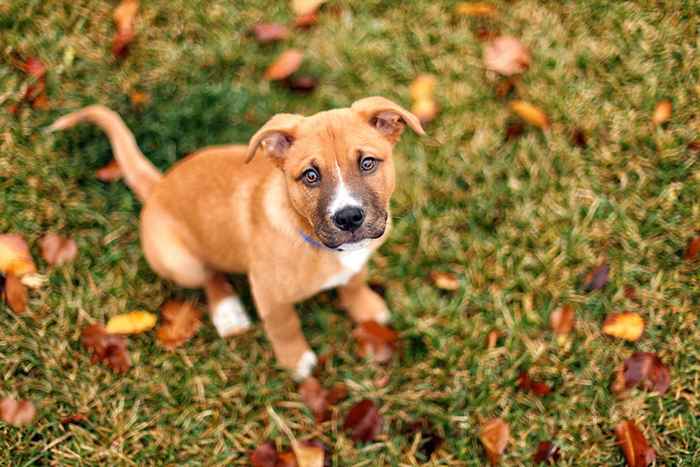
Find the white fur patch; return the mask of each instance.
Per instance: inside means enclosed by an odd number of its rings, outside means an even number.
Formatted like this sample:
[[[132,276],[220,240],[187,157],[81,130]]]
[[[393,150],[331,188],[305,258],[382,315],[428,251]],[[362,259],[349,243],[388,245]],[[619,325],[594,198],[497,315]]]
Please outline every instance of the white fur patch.
[[[223,298],[217,305],[212,315],[212,320],[217,330],[218,334],[222,337],[226,337],[244,332],[250,328],[251,324],[250,320],[239,298],[234,296]]]
[[[390,318],[390,313],[388,309],[385,309],[375,317],[375,321],[376,321],[381,324],[386,324],[389,322]]]
[[[302,356],[299,361],[295,370],[293,376],[296,381],[301,381],[305,379],[310,376],[313,369],[317,363],[317,358],[314,352],[310,351],[306,351]]]
[[[338,183],[336,190],[330,203],[329,202],[328,211],[329,215],[332,216],[344,208],[352,206],[360,207],[363,204],[356,198],[355,198],[344,183],[340,169],[336,163],[336,168]]]
[[[340,271],[328,279],[322,286],[322,290],[333,288],[341,285],[345,285],[352,277],[360,271],[367,261],[373,251],[369,246],[370,241],[362,241],[355,244],[347,244],[342,246],[344,247],[352,245],[363,244],[360,248],[353,248],[347,251],[341,251],[337,253],[340,262],[342,267]]]

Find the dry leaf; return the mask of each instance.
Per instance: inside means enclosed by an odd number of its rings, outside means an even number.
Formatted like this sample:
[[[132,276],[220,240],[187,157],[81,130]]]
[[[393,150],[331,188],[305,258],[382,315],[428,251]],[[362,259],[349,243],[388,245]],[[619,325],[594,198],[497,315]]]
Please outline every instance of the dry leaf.
[[[106,182],[111,182],[116,181],[122,178],[123,174],[121,169],[118,163],[114,158],[108,164],[101,168],[96,171],[96,178],[101,181]]]
[[[631,388],[638,387],[648,391],[653,391],[663,394],[670,388],[670,373],[668,369],[656,354],[648,352],[635,352],[628,358],[624,362],[623,366],[617,370],[615,379],[612,386],[612,390],[618,395]]]
[[[523,73],[529,68],[531,61],[531,56],[527,47],[522,44],[519,39],[509,36],[500,36],[485,45],[483,55],[483,59],[485,67],[490,70],[505,76],[510,76]]]
[[[293,442],[292,446],[298,467],[323,467],[324,463],[325,453],[323,447],[314,444],[302,442]]]
[[[637,300],[636,291],[635,287],[631,285],[625,285],[623,290],[625,291],[623,293],[626,298],[630,300],[635,301]]]
[[[309,377],[300,385],[299,390],[300,396],[305,405],[311,410],[314,415],[317,422],[322,422],[327,420],[331,417],[327,397],[329,392],[322,387],[317,379],[313,377]]]
[[[284,25],[276,23],[263,23],[255,25],[252,31],[256,39],[260,43],[269,43],[286,39],[289,35],[289,29]]]
[[[487,336],[486,345],[488,349],[492,349],[496,347],[498,342],[498,339],[503,335],[500,331],[496,330],[491,330]]]
[[[269,441],[262,444],[255,449],[250,455],[250,462],[253,467],[277,467],[278,455],[277,449],[272,442]]]
[[[626,312],[610,314],[605,320],[602,327],[602,331],[606,334],[615,337],[630,341],[637,341],[641,336],[644,329],[644,320],[640,315],[634,312],[626,311]]]
[[[301,65],[304,56],[303,52],[297,49],[289,49],[282,53],[267,69],[263,77],[268,80],[284,80],[298,70]]]
[[[336,383],[328,392],[326,396],[326,400],[330,405],[334,405],[344,400],[348,397],[349,393],[347,385],[343,383]]]
[[[149,94],[144,92],[138,91],[132,91],[129,95],[130,103],[135,107],[140,108],[150,103],[151,98]]]
[[[374,321],[367,321],[359,324],[357,328],[352,333],[356,340],[358,347],[358,354],[362,357],[367,357],[378,363],[384,363],[390,360],[392,356],[398,347],[398,334],[393,330]]]
[[[138,334],[149,330],[153,328],[157,321],[156,315],[145,311],[135,311],[124,314],[117,315],[110,318],[106,326],[106,331],[111,334]]]
[[[551,313],[550,318],[550,325],[555,334],[562,335],[569,334],[573,329],[575,321],[575,313],[573,307],[566,303],[565,305]]]
[[[184,343],[196,334],[201,324],[201,314],[190,302],[169,301],[163,305],[161,312],[161,324],[157,331],[156,336],[157,340],[161,346],[169,350],[172,350]]]
[[[113,19],[116,25],[116,33],[112,45],[112,52],[115,57],[122,58],[126,56],[129,46],[135,37],[134,21],[139,7],[139,0],[122,0],[113,13]]]
[[[688,244],[684,254],[684,259],[688,261],[694,260],[698,255],[700,251],[700,236],[696,236],[688,241]]]
[[[74,240],[69,238],[60,236],[54,233],[47,233],[39,242],[42,256],[46,262],[52,265],[59,266],[74,260],[78,252],[77,246]]]
[[[291,6],[293,11],[297,16],[301,16],[316,12],[321,5],[326,1],[324,0],[291,0]]]
[[[657,126],[658,126],[666,122],[671,118],[672,114],[672,102],[669,100],[663,100],[658,102],[655,108],[652,118],[652,123]]]
[[[26,425],[30,423],[36,414],[36,411],[32,403],[26,400],[17,400],[10,398],[5,398],[0,401],[0,419],[4,422],[17,427]]]
[[[646,467],[657,459],[654,449],[650,447],[643,434],[632,421],[627,420],[619,423],[615,428],[615,432],[620,446],[625,456],[627,463],[630,467]]]
[[[291,451],[286,452],[279,453],[275,467],[298,467],[295,454]]]
[[[376,405],[370,400],[366,399],[354,405],[349,411],[345,419],[343,428],[355,442],[366,442],[374,440],[381,431],[383,420]]]
[[[549,128],[550,124],[548,117],[542,110],[526,101],[518,100],[514,100],[510,102],[510,109],[525,121],[542,129],[542,130],[546,130]]]
[[[28,298],[27,290],[25,286],[18,277],[10,273],[5,277],[4,288],[4,299],[12,311],[18,314],[20,314],[26,311]]]
[[[482,425],[479,436],[480,440],[484,446],[488,459],[493,466],[498,463],[509,441],[509,425],[499,418],[495,418],[488,421]]]
[[[686,146],[689,151],[696,152],[700,151],[700,140],[696,140],[689,142]]]
[[[81,337],[81,342],[86,348],[92,352],[91,360],[93,363],[102,362],[106,363],[112,370],[118,373],[124,373],[130,368],[131,364],[130,358],[126,346],[126,339],[122,336],[108,334],[105,328],[100,324],[93,324],[83,329]]]
[[[35,265],[26,242],[19,234],[2,234],[0,237],[0,273],[6,274],[11,273],[17,276],[22,276],[29,273],[35,273],[36,269]]]
[[[304,15],[296,16],[294,23],[296,27],[304,29],[309,28],[316,24],[318,20],[318,16],[316,12],[312,12]]]
[[[410,86],[410,91],[411,97],[414,101],[425,100],[432,100],[435,87],[437,83],[437,80],[435,76],[430,74],[421,74],[414,79]]]
[[[11,113],[17,113],[24,102],[26,102],[36,109],[44,110],[48,108],[48,98],[46,94],[46,80],[45,76],[47,71],[45,65],[37,57],[31,57],[17,66],[33,80],[27,87],[20,101],[9,109]]]
[[[489,3],[483,2],[461,2],[455,7],[455,11],[458,15],[474,17],[481,17],[494,16],[497,14],[497,10],[495,6]]]
[[[556,464],[560,457],[560,452],[559,447],[554,444],[550,441],[541,441],[538,445],[537,450],[533,457],[533,461],[536,463]]]
[[[422,124],[426,124],[433,120],[437,116],[439,109],[438,105],[434,100],[430,99],[423,99],[415,101],[412,105],[411,112],[419,119]]]
[[[459,289],[459,282],[456,276],[451,273],[435,271],[430,271],[430,277],[435,286],[443,290],[453,291]]]
[[[506,127],[506,131],[505,140],[510,141],[518,138],[524,134],[525,130],[525,126],[521,120],[517,119],[509,119]]]
[[[589,292],[602,289],[608,283],[609,277],[609,267],[607,263],[602,263],[586,275],[583,282],[583,288],[584,292]]]
[[[550,387],[546,384],[541,382],[531,380],[527,371],[523,371],[518,378],[518,387],[525,391],[531,392],[539,397],[543,397],[547,395],[552,391]]]
[[[85,422],[88,420],[86,415],[80,413],[76,413],[76,414],[71,415],[62,419],[61,422],[62,425],[76,424],[80,424]]]

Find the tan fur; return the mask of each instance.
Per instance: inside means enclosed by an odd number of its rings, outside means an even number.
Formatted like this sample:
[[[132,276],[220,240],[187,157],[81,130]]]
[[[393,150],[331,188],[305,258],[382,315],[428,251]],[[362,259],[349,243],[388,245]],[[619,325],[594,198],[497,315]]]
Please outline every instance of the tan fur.
[[[283,367],[294,370],[309,347],[303,335],[293,305],[316,294],[331,277],[343,271],[338,251],[311,246],[302,237],[301,233],[317,240],[354,239],[349,233],[332,230],[323,210],[339,176],[361,197],[368,200],[366,232],[358,229],[352,236],[382,234],[368,243],[371,250],[377,249],[389,234],[388,205],[395,183],[391,152],[405,122],[422,135],[422,129],[415,116],[384,98],[369,98],[356,102],[351,109],[336,109],[309,117],[287,114],[276,115],[252,138],[250,146],[238,145],[205,148],[181,160],[163,176],[143,157],[128,130],[117,114],[101,106],[92,106],[61,118],[50,128],[62,130],[86,119],[106,130],[126,180],[144,202],[140,225],[141,241],[146,259],[158,274],[184,287],[204,288],[212,310],[233,291],[222,273],[247,273],[257,309],[278,360]],[[367,287],[363,269],[340,288],[340,303],[356,321],[385,318],[388,310],[382,299]],[[379,173],[365,177],[356,169],[358,147],[384,159]],[[310,160],[319,166],[325,184],[323,189],[308,188],[296,178]]]

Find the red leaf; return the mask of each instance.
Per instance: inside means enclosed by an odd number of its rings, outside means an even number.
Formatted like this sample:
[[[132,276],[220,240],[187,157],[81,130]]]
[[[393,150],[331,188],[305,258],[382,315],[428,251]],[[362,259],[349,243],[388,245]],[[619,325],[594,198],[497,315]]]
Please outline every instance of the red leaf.
[[[615,431],[620,446],[625,456],[627,463],[630,467],[646,467],[657,459],[654,449],[649,446],[643,434],[632,421],[627,420],[620,423],[616,426]]]
[[[536,463],[542,463],[555,464],[559,460],[560,456],[560,452],[559,447],[554,444],[550,441],[543,441],[538,444],[537,450],[532,460]]]
[[[318,16],[316,12],[306,14],[297,16],[295,19],[294,23],[297,28],[306,29],[311,27],[315,25],[318,21]]]
[[[602,289],[608,283],[609,277],[609,267],[606,263],[602,263],[586,275],[584,281],[583,288],[584,292],[590,292],[596,290]]]
[[[376,405],[370,400],[366,399],[359,402],[352,407],[346,416],[343,428],[355,442],[366,442],[374,440],[378,434],[382,431],[382,426],[383,420]]]
[[[700,236],[696,236],[689,240],[687,247],[684,254],[684,259],[690,261],[695,259],[700,251]]]
[[[81,339],[83,345],[92,352],[92,363],[101,362],[106,363],[115,373],[124,373],[130,368],[131,363],[126,344],[126,339],[122,336],[108,334],[105,328],[100,324],[93,324],[83,329]]]
[[[17,427],[29,424],[36,414],[36,410],[31,402],[24,400],[17,400],[10,398],[5,398],[0,401],[0,419],[4,422]]]
[[[487,456],[491,464],[494,465],[498,463],[509,441],[509,425],[499,418],[494,418],[483,424],[480,430],[479,438],[484,446]]]
[[[543,397],[551,393],[551,388],[547,384],[540,382],[531,380],[527,371],[523,371],[518,378],[518,387],[522,390],[531,392],[539,397]]]
[[[343,383],[336,383],[328,392],[326,398],[327,401],[330,405],[334,405],[346,399],[349,394],[347,386]]]
[[[61,422],[62,425],[77,424],[79,424],[87,421],[87,416],[84,416],[86,415],[80,413],[76,413],[76,414],[71,415],[62,419]]]
[[[250,455],[250,460],[253,467],[276,467],[278,458],[278,453],[275,445],[271,442],[266,442],[257,447]]]
[[[52,265],[58,266],[72,261],[76,257],[78,250],[75,241],[69,238],[60,236],[54,233],[47,233],[39,242],[42,255],[46,262]]]
[[[357,342],[359,355],[363,357],[371,357],[375,362],[382,363],[389,361],[398,347],[398,334],[393,330],[374,321],[367,321],[362,323],[352,332]]]
[[[625,360],[623,366],[617,371],[615,380],[612,386],[612,391],[619,394],[634,387],[639,387],[645,390],[658,392],[660,394],[666,393],[670,386],[670,373],[668,369],[656,354],[648,352],[636,352]]]
[[[112,52],[115,57],[122,58],[127,55],[129,46],[135,37],[134,22],[139,6],[139,0],[122,0],[113,13],[113,19],[116,25],[116,33],[112,45]]]
[[[289,31],[286,26],[276,23],[263,23],[255,25],[252,31],[257,41],[261,43],[269,43],[286,39],[289,35]]]

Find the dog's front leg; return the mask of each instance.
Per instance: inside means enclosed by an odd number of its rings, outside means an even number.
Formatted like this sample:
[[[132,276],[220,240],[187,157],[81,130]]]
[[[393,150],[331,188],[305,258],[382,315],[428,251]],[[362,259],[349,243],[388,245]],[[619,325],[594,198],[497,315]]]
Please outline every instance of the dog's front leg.
[[[275,299],[274,288],[270,289],[266,283],[251,276],[250,281],[252,292],[260,318],[263,322],[266,333],[271,343],[278,362],[282,367],[292,371],[294,379],[301,381],[310,375],[317,362],[317,357],[310,348],[302,332],[300,321],[292,303],[279,303],[279,300]]]
[[[353,320],[358,323],[373,320],[383,324],[389,321],[390,314],[386,304],[382,297],[368,287],[366,281],[367,271],[364,267],[361,271],[350,279],[346,285],[339,287],[339,292],[340,306],[348,312]]]

